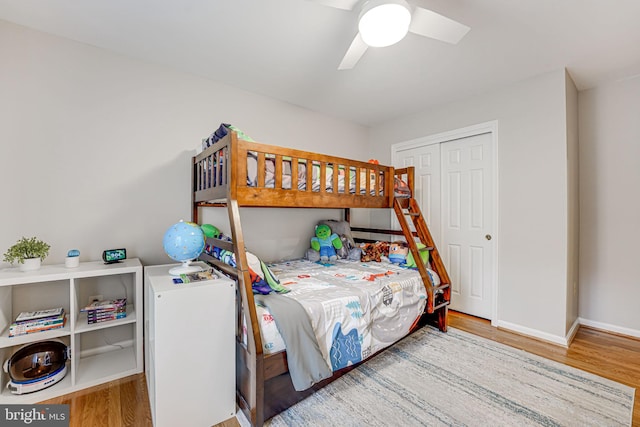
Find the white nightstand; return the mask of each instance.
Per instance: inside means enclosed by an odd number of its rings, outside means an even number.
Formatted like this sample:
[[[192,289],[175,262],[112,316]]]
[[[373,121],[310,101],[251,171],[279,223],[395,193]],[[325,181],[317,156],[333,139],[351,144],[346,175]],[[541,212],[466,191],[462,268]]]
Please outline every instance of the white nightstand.
[[[156,427],[184,425],[196,427],[213,425],[235,416],[235,282],[219,274],[217,279],[176,285],[167,271],[177,264],[144,267],[145,309],[145,367],[153,422]]]

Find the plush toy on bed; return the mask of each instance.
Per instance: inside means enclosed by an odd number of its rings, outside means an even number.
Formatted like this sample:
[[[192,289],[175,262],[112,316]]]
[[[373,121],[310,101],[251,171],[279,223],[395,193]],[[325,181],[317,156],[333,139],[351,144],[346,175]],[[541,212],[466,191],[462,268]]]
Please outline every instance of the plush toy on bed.
[[[419,251],[420,257],[424,265],[428,267],[429,265],[429,251],[421,250],[427,247],[421,243],[416,243],[417,247]],[[417,268],[417,265],[413,256],[411,252],[408,252],[406,263],[405,262],[404,266],[410,268]]]
[[[311,245],[312,249],[320,253],[320,262],[326,263],[327,262],[332,262],[336,261],[337,257],[336,249],[342,249],[342,242],[340,238],[336,233],[332,233],[331,228],[325,224],[321,224],[315,227],[315,236],[311,238]]]
[[[395,241],[390,243],[389,250],[389,255],[388,257],[390,262],[392,263],[401,265],[406,264],[409,251],[408,244],[403,241]]]
[[[381,262],[383,257],[388,257],[389,253],[389,243],[382,241],[372,242],[360,243],[361,255],[360,261],[363,262]]]
[[[407,242],[401,241],[391,242],[389,249],[389,261],[395,264],[399,264],[401,266],[409,268],[418,268],[412,253],[409,250]],[[423,244],[418,242],[416,244],[420,253],[420,256],[424,265],[428,267],[429,257],[429,251],[422,251],[426,246]]]

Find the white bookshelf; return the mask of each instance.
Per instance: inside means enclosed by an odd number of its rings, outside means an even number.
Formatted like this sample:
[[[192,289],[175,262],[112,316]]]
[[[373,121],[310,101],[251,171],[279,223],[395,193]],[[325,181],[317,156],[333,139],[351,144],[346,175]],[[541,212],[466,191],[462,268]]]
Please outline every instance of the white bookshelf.
[[[143,372],[143,324],[142,265],[138,259],[128,259],[119,263],[105,264],[101,262],[84,262],[75,268],[68,268],[63,265],[43,265],[38,271],[22,272],[17,268],[0,268],[0,363],[4,363],[20,347],[27,344],[53,339],[61,340],[70,347],[71,355],[66,376],[62,381],[48,388],[30,394],[14,395],[5,386],[10,380],[9,375],[0,370],[0,404],[25,404],[34,403],[134,374]],[[8,336],[9,326],[20,312],[46,309],[64,306],[66,314],[65,328],[13,337]],[[125,318],[88,325],[86,314],[80,312],[92,296],[101,296],[105,299],[127,298],[127,314]]]

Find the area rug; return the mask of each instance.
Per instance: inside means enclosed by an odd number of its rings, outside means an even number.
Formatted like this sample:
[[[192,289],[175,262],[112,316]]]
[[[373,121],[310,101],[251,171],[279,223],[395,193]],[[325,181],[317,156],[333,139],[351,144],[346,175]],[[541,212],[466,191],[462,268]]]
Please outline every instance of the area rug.
[[[604,378],[452,328],[446,334],[427,326],[267,422],[268,427],[293,426],[552,426],[631,426],[635,389]]]

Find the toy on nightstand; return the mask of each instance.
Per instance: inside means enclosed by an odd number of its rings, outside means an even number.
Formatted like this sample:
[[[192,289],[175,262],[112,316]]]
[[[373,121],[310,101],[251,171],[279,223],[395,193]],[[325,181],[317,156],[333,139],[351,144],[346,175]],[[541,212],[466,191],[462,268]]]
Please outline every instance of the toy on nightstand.
[[[320,262],[324,263],[329,262],[335,262],[337,259],[336,249],[342,249],[342,242],[340,238],[336,233],[332,233],[331,228],[327,225],[321,224],[315,227],[315,236],[311,238],[311,248],[320,253]]]

